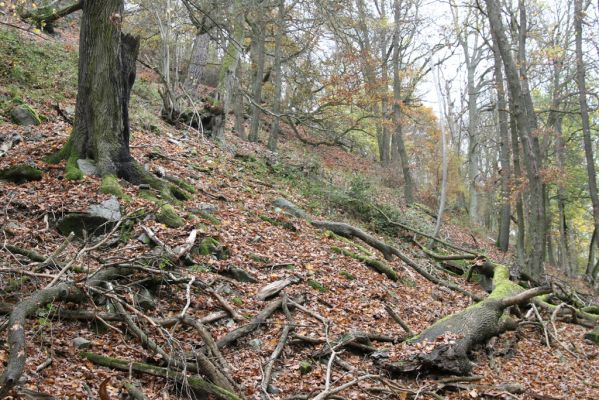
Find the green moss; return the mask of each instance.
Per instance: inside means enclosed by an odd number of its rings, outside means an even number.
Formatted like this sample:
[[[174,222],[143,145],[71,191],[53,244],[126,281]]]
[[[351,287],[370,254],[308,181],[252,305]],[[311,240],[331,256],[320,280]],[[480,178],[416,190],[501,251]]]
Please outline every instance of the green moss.
[[[30,181],[38,181],[42,179],[42,172],[38,169],[29,165],[25,164],[17,164],[4,169],[0,170],[0,179],[8,180],[17,184],[24,183]]]
[[[195,193],[196,191],[195,187],[192,185],[181,179],[173,177],[167,176],[166,179],[180,188],[190,193]]]
[[[257,262],[266,264],[271,262],[271,260],[269,258],[257,255],[253,253],[248,256],[251,260]]]
[[[204,238],[203,238],[200,243],[198,247],[198,254],[201,255],[206,256],[211,255],[217,251],[220,247],[221,245],[219,241],[212,237],[208,236]]]
[[[311,279],[308,281],[308,285],[312,288],[320,292],[327,292],[328,290],[326,287],[316,280]]]
[[[235,305],[240,306],[244,304],[244,302],[241,298],[237,297],[233,297],[231,300]]]
[[[79,168],[77,164],[77,160],[79,159],[79,155],[77,151],[73,148],[72,148],[66,164],[65,171],[65,178],[68,180],[80,180],[83,178],[83,174]]]
[[[312,362],[309,360],[304,360],[300,362],[299,366],[299,370],[302,375],[308,374],[308,373],[312,371],[313,367]]]
[[[385,263],[381,261],[371,257],[367,257],[361,254],[354,253],[350,251],[333,245],[330,249],[339,254],[353,258],[363,263],[369,267],[372,268],[378,272],[383,274],[393,281],[397,281],[399,278],[396,272],[392,268],[388,267]]]
[[[156,219],[157,221],[166,225],[172,228],[176,228],[183,227],[184,223],[183,219],[179,216],[173,206],[169,204],[163,204],[156,215]]]
[[[343,277],[349,280],[354,280],[357,278],[350,273],[346,271],[341,271],[340,274]]]
[[[599,344],[599,327],[596,327],[593,331],[589,332],[584,335],[584,338],[596,344]]]
[[[374,257],[374,255],[366,248],[358,243],[355,242],[345,237],[338,235],[331,231],[327,230],[323,233],[325,237],[334,239],[342,241],[357,248],[360,252],[369,257]]]
[[[106,194],[111,194],[117,197],[122,199],[126,197],[126,195],[121,186],[117,178],[113,175],[103,175],[100,188],[100,192]]]
[[[64,146],[58,151],[45,157],[44,161],[50,164],[57,164],[61,161],[67,159],[71,153],[71,150],[73,146],[72,137],[72,133],[68,139]]]
[[[260,215],[259,217],[260,219],[273,225],[279,227],[295,232],[297,231],[297,228],[291,223],[287,221],[279,219],[272,218],[265,215]]]
[[[221,220],[215,216],[210,213],[203,210],[195,209],[193,209],[189,211],[196,215],[197,215],[213,224],[214,225],[219,225],[221,224]]]

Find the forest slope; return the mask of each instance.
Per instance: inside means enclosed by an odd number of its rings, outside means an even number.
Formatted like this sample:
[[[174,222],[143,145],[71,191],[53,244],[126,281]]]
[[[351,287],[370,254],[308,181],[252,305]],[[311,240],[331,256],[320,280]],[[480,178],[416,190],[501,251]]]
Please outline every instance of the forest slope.
[[[307,148],[286,132],[279,156],[268,152],[261,144],[248,144],[227,133],[227,147],[221,148],[194,131],[176,129],[160,121],[150,73],[134,90],[131,152],[149,171],[183,180],[190,199],[172,204],[182,223],[160,218],[163,208],[159,193],[121,182],[125,194],[119,201],[124,223],[94,249],[100,239],[66,241],[55,226],[67,213],[80,212],[113,197],[100,191],[100,179],[91,175],[78,182],[65,179],[64,165],[45,164],[44,157],[61,148],[72,128],[53,108],[58,103],[63,115],[74,102],[71,44],[47,43],[0,28],[2,57],[11,57],[24,75],[15,77],[14,69],[2,70],[0,88],[4,116],[15,106],[25,102],[41,116],[42,124],[22,127],[5,120],[0,126],[3,143],[16,135],[20,137],[0,160],[0,169],[18,164],[30,164],[43,172],[40,180],[19,184],[1,181],[2,221],[1,309],[6,313],[35,290],[45,286],[60,267],[73,260],[75,267],[65,275],[81,283],[94,270],[105,265],[144,263],[148,270],[136,273],[113,294],[137,309],[135,320],[158,345],[183,359],[198,349],[202,340],[197,330],[179,323],[166,329],[151,323],[184,314],[192,318],[221,317],[206,325],[217,343],[238,328],[251,325],[253,318],[279,298],[264,300],[257,298],[264,286],[287,278],[286,297],[303,300],[303,310],[288,304],[293,320],[292,334],[275,364],[269,396],[274,400],[300,395],[314,397],[324,390],[326,381],[336,388],[357,378],[362,380],[337,394],[345,398],[490,398],[585,399],[599,398],[599,348],[582,337],[589,329],[557,319],[551,327],[548,313],[541,317],[560,339],[547,346],[544,330],[533,319],[475,351],[473,378],[448,380],[441,376],[400,374],[389,384],[382,364],[404,359],[419,348],[402,341],[407,334],[385,308],[392,308],[415,334],[440,318],[474,304],[470,297],[429,281],[398,258],[388,260],[368,246],[323,231],[273,205],[278,198],[291,200],[313,216],[356,224],[398,247],[425,270],[482,298],[486,294],[478,284],[465,282],[463,276],[446,273],[411,240],[413,233],[404,230],[386,231],[375,221],[364,219],[362,205],[374,201],[414,228],[430,232],[435,220],[420,208],[408,208],[394,202],[392,189],[377,186],[375,164],[337,148]],[[73,341],[76,337],[89,340],[86,351],[127,360],[167,366],[163,356],[145,349],[122,320],[101,320],[68,312],[76,309],[111,317],[116,310],[96,298],[88,305],[54,302],[37,311],[26,326],[27,353],[24,380],[15,390],[21,396],[40,391],[58,398],[117,398],[130,374],[99,366],[83,358]],[[266,364],[290,319],[277,311],[233,343],[223,346],[222,354],[242,395],[259,399]],[[498,262],[511,264],[511,255],[497,252],[490,241],[456,225],[445,224],[441,236],[459,247],[472,248]],[[189,389],[160,377],[133,373],[148,398],[179,398]],[[326,343],[356,332],[367,333],[370,340],[336,350],[341,363],[330,367]],[[188,261],[166,259],[162,250],[184,245],[193,229],[197,234]],[[55,86],[57,72],[46,69],[44,60],[65,59],[64,74],[72,81],[60,90]],[[55,261],[42,264],[10,250],[7,244],[48,256],[57,252]],[[397,281],[372,269],[355,255],[384,263],[396,273]],[[17,58],[19,51],[40,53],[39,63]],[[7,362],[9,343],[0,343],[0,362]],[[168,272],[184,278],[178,285],[170,282]],[[148,289],[155,305],[142,305]],[[148,232],[164,244],[151,247]],[[61,56],[52,53],[62,46]],[[240,270],[250,275],[240,279]]]

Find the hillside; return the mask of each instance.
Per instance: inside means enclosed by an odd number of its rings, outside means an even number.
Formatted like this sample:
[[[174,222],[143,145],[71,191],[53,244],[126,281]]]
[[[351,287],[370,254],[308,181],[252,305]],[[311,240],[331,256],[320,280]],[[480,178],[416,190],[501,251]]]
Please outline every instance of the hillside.
[[[0,170],[22,164],[40,169],[41,179],[22,183],[0,181],[2,248],[0,296],[1,324],[0,360],[5,370],[14,343],[4,340],[10,332],[25,329],[24,373],[10,398],[115,398],[133,396],[125,384],[135,381],[148,399],[211,398],[221,392],[206,382],[184,376],[194,368],[204,371],[208,362],[219,369],[207,381],[220,379],[245,398],[295,399],[312,398],[375,399],[442,398],[599,399],[599,346],[584,338],[596,320],[598,299],[582,281],[570,281],[555,271],[550,278],[557,293],[577,298],[577,309],[592,305],[576,323],[558,296],[541,300],[548,308],[514,307],[518,327],[474,348],[470,358],[476,362],[468,375],[456,376],[419,366],[413,371],[398,371],[400,363],[441,343],[450,345],[461,338],[449,334],[416,344],[406,339],[425,330],[441,318],[465,309],[486,296],[484,272],[465,282],[472,260],[514,266],[513,254],[499,252],[488,238],[457,223],[460,215],[448,216],[440,233],[444,241],[468,253],[440,244],[434,254],[419,247],[434,230],[434,213],[423,205],[407,207],[398,201],[398,188],[386,187],[377,163],[333,146],[306,146],[284,125],[278,154],[269,152],[263,144],[243,141],[226,129],[226,146],[222,147],[192,129],[178,129],[161,120],[156,78],[148,69],[139,71],[131,105],[131,154],[150,172],[172,183],[181,194],[174,202],[149,186],[136,186],[120,180],[121,191],[93,174],[77,181],[65,179],[65,162],[50,164],[43,160],[63,147],[70,134],[76,83],[76,48],[70,37],[42,40],[36,35],[0,26],[0,59],[10,61],[0,66],[0,139],[6,146],[0,159]],[[65,291],[30,315],[25,327],[9,323],[7,316],[18,304],[56,279]],[[393,247],[417,267],[374,248],[348,234],[332,233],[322,221],[344,222]],[[92,205],[118,202],[118,216],[99,228],[88,219],[59,230],[73,213],[87,213]],[[20,126],[11,122],[10,111],[25,104],[40,120],[40,125]],[[94,277],[116,270],[106,285],[91,285]],[[266,286],[277,282],[280,286],[266,299],[259,298]],[[290,201],[309,215],[300,219],[282,199]],[[442,259],[460,253],[463,259]],[[195,385],[204,389],[199,394],[190,389]],[[176,375],[166,367],[183,370]]]

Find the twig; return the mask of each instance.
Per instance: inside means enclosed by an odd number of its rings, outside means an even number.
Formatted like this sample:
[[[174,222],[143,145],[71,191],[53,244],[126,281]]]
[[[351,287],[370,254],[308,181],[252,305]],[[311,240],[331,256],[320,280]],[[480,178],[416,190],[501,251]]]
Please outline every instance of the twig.
[[[186,304],[181,313],[180,314],[180,318],[184,317],[191,304],[191,288],[195,280],[195,276],[192,276],[186,288]]]
[[[221,296],[215,291],[211,289],[207,289],[207,292],[213,296],[221,305],[231,316],[235,321],[243,321],[244,319],[228,302],[228,301]]]
[[[543,330],[544,334],[545,342],[547,347],[551,347],[550,344],[547,329],[545,324],[535,304],[532,304],[532,309]]]
[[[388,303],[385,303],[385,309],[389,314],[404,330],[410,337],[415,335],[414,334],[414,333],[410,328],[400,317],[391,307]]]
[[[280,338],[274,350],[264,368],[263,378],[262,380],[261,387],[266,397],[268,397],[268,387],[272,378],[272,373],[274,365],[276,361],[282,352],[285,345],[288,339],[290,333],[294,328],[293,319],[292,319],[287,306],[287,302],[288,300],[286,295],[284,295],[283,300],[282,307],[287,317],[288,321],[282,330]]]

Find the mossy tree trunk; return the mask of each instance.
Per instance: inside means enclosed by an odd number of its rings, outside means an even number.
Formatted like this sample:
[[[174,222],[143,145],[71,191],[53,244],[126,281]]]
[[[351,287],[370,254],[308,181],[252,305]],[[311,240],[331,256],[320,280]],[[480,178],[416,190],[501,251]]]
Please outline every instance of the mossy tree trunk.
[[[468,354],[476,344],[483,343],[509,329],[515,329],[515,322],[503,311],[510,306],[524,303],[536,296],[550,292],[550,288],[540,287],[526,290],[509,279],[509,268],[502,265],[494,265],[493,283],[494,289],[487,298],[462,310],[441,319],[410,340],[411,343],[427,343],[431,345],[422,347],[423,351],[418,353],[410,359],[387,365],[389,369],[396,372],[407,372],[423,369],[433,369],[460,375],[470,373],[473,367],[472,362],[468,359]]]
[[[76,165],[77,158],[90,158],[95,160],[101,176],[114,175],[135,183],[143,181],[144,173],[130,155],[129,144],[130,131],[128,113],[129,98],[135,78],[136,60],[139,48],[139,38],[122,33],[121,29],[124,6],[124,0],[114,0],[98,1],[84,0],[81,23],[78,78],[78,90],[74,130],[67,144],[54,160],[67,159],[67,179],[77,179],[82,176]]]

